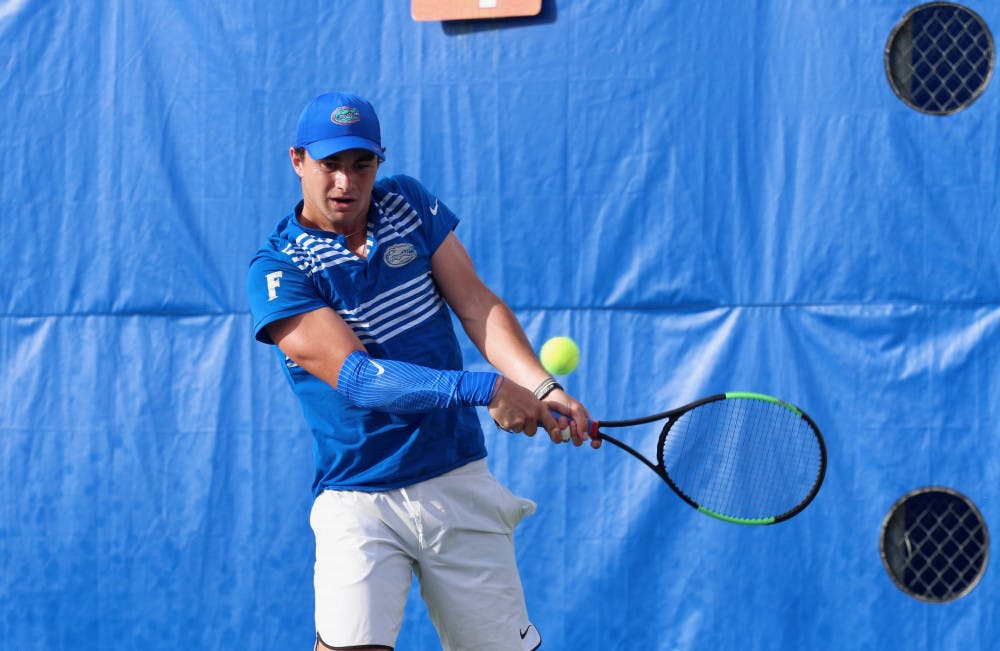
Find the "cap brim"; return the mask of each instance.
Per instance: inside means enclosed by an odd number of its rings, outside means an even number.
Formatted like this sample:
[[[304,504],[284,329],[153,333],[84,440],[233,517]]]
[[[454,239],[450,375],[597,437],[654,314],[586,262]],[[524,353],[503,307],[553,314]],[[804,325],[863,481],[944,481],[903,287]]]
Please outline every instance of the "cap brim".
[[[350,149],[362,149],[373,152],[379,159],[385,161],[382,149],[378,144],[368,139],[356,136],[345,136],[331,139],[317,141],[304,146],[314,160],[319,160]]]

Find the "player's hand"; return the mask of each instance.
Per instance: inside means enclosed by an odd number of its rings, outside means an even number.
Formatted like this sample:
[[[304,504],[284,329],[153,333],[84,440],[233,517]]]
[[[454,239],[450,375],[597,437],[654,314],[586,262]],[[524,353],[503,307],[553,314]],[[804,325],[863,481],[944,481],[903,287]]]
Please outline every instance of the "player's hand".
[[[490,414],[499,428],[506,431],[534,436],[540,425],[549,435],[550,439],[557,443],[563,442],[560,425],[544,404],[536,398],[531,391],[508,379],[504,380],[494,396],[488,407]]]
[[[555,389],[548,394],[543,401],[548,409],[564,415],[557,420],[561,432],[569,427],[569,438],[575,446],[581,446],[589,437],[589,428],[590,418],[589,413],[583,405],[563,390]],[[596,449],[600,447],[602,442],[600,438],[592,438],[590,443],[592,448]]]

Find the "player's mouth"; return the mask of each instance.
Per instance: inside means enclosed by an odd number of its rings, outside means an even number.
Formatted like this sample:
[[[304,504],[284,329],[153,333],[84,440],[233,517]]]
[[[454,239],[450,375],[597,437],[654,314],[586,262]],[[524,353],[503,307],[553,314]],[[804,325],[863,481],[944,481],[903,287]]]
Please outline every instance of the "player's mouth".
[[[346,197],[334,197],[329,200],[338,209],[342,210],[350,208],[354,204],[356,200],[352,198]]]

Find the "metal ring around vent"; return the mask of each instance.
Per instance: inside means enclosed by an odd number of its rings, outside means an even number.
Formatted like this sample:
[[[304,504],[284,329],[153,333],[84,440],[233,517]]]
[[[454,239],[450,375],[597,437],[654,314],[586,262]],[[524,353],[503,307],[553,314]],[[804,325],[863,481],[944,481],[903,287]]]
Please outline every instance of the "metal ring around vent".
[[[982,18],[968,8],[949,2],[933,2],[914,8],[904,16],[889,36],[884,55],[886,72],[893,90],[900,99],[912,108],[929,114],[942,115],[954,113],[967,107],[985,91],[993,72],[994,48],[992,35]]]
[[[982,578],[988,561],[989,537],[987,528],[981,514],[971,500],[955,490],[941,487],[931,487],[916,490],[904,496],[892,506],[883,523],[880,550],[884,566],[898,588],[913,597],[927,602],[944,602],[957,599],[969,593]]]

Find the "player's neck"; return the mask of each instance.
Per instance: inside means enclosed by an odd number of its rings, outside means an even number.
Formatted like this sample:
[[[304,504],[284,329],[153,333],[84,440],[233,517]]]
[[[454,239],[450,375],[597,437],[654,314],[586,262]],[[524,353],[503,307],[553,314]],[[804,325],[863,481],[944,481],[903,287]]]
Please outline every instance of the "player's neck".
[[[359,230],[344,237],[344,245],[357,256],[362,259],[366,259],[368,251],[368,241],[366,224],[363,224]]]

